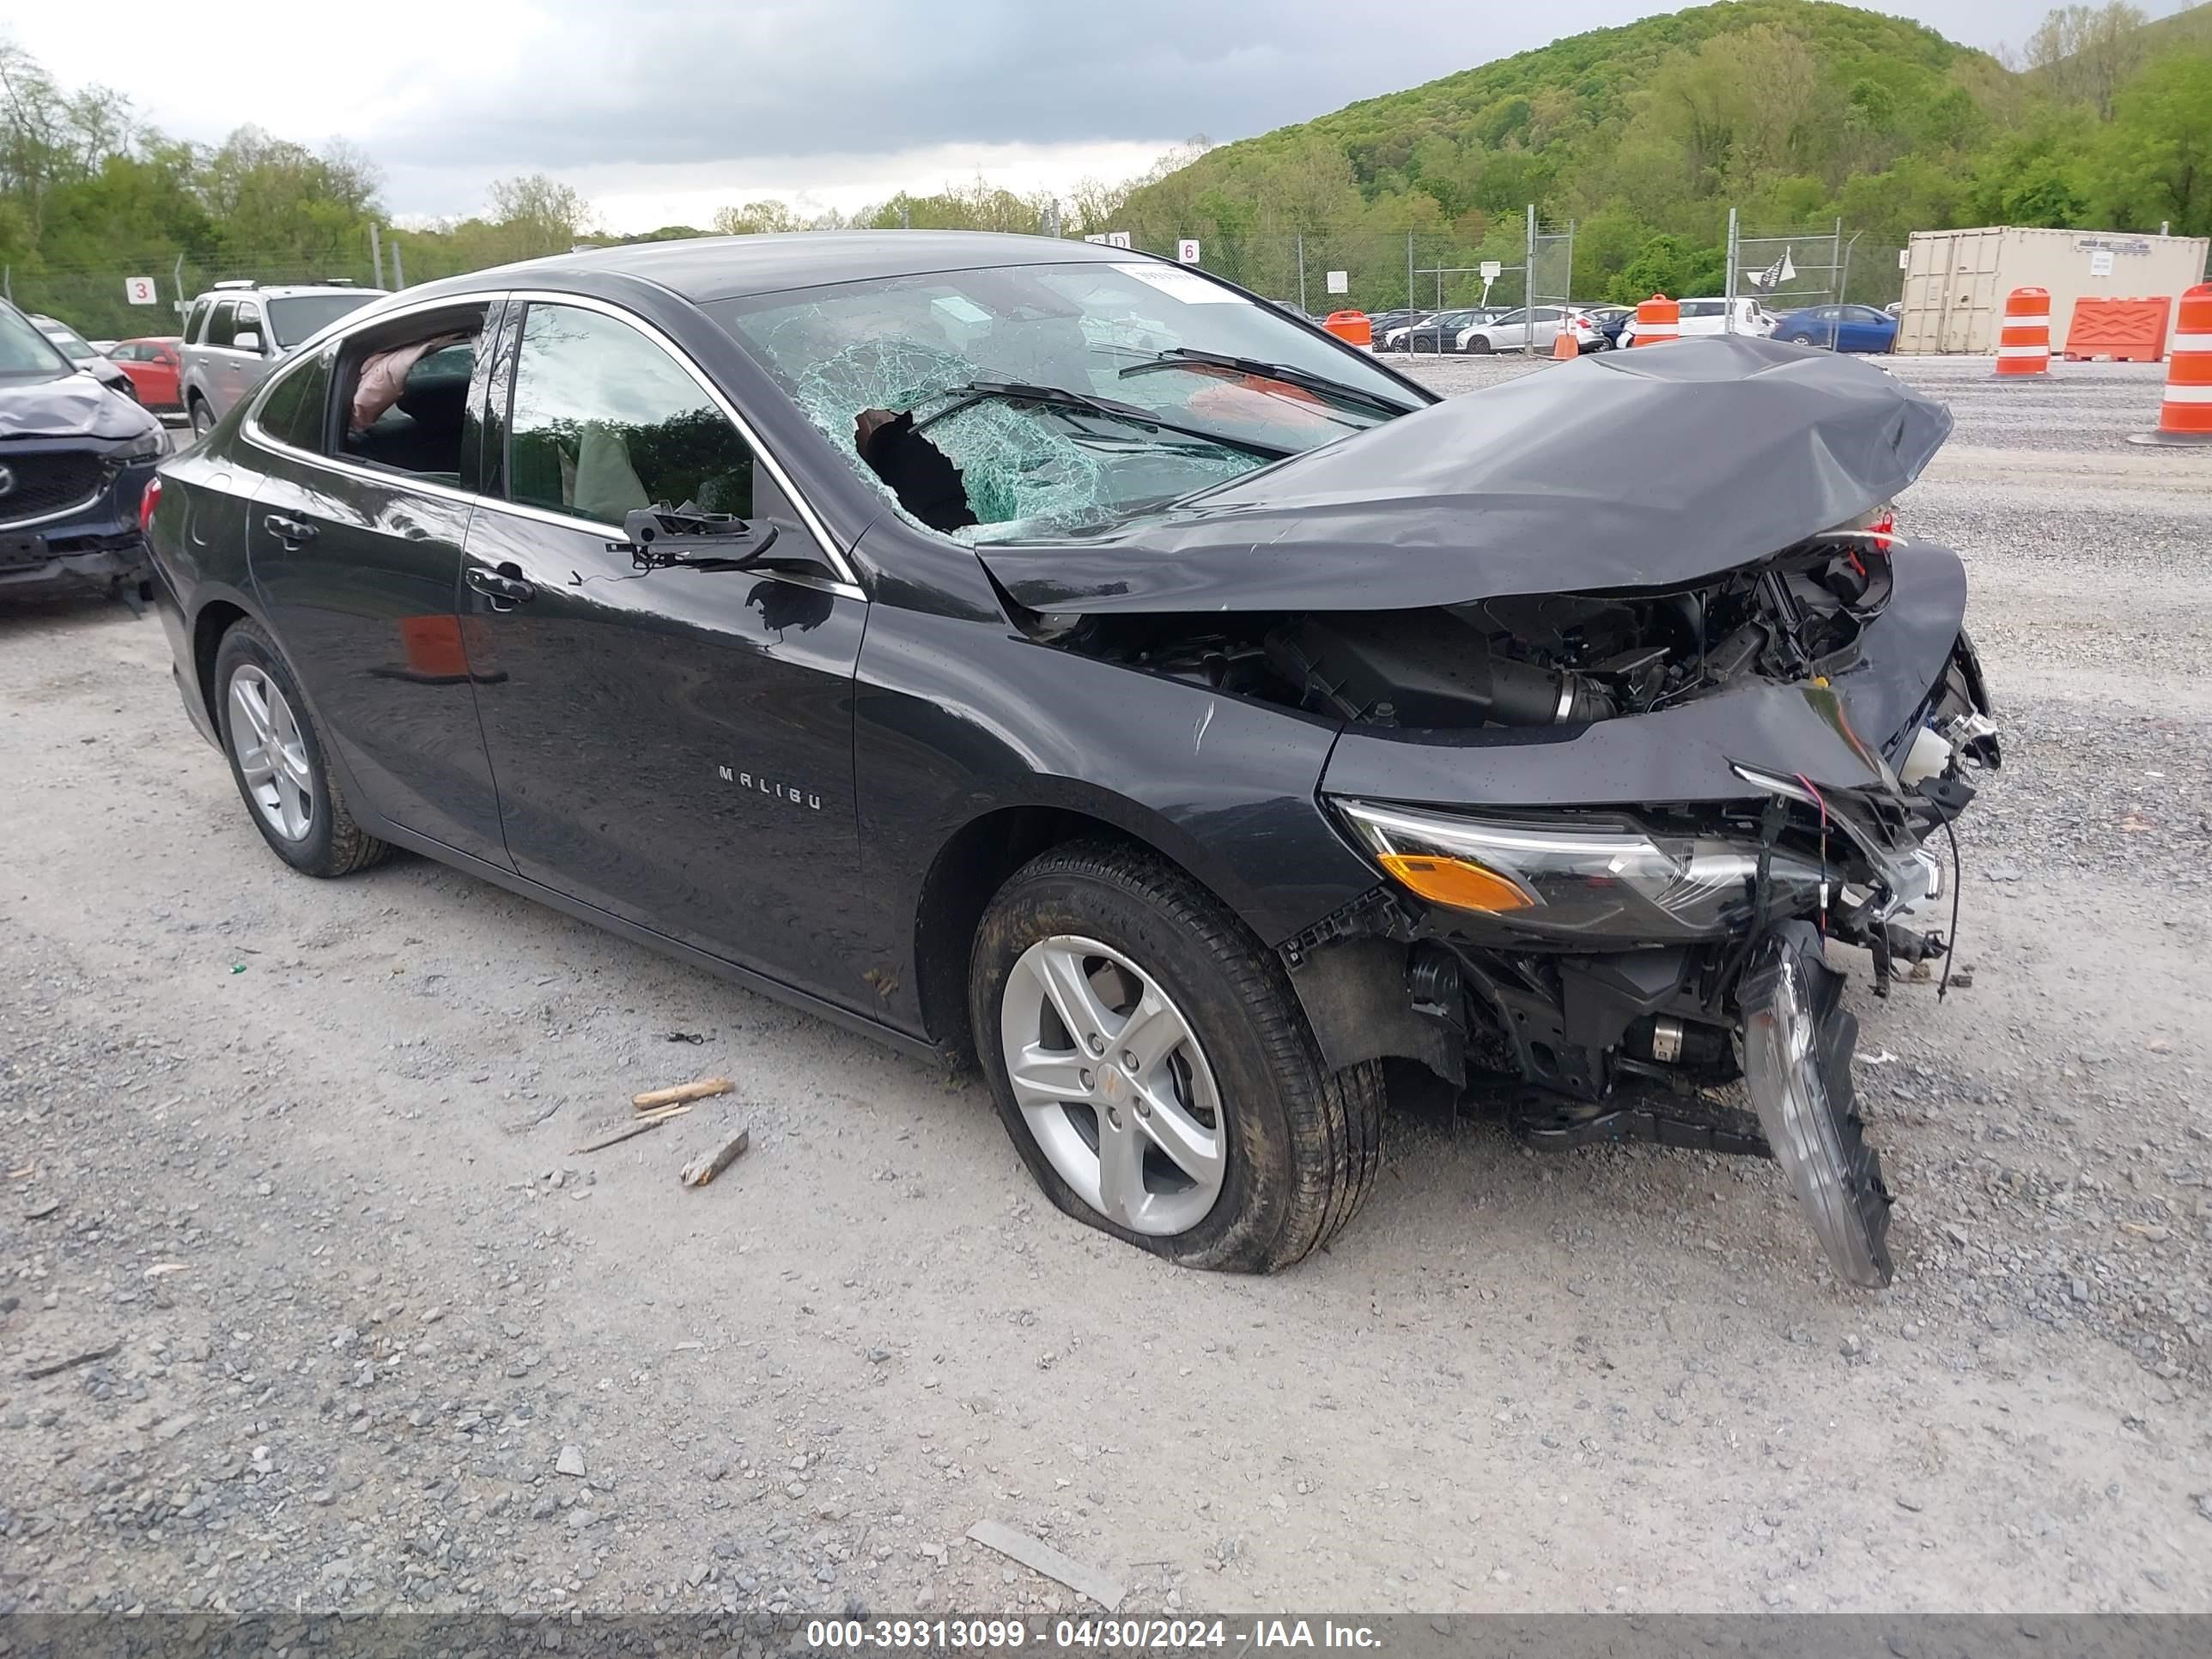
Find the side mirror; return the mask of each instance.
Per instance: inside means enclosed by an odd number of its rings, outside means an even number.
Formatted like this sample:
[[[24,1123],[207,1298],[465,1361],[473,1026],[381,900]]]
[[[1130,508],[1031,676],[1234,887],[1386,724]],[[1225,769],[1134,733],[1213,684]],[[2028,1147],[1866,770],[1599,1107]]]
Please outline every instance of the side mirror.
[[[246,328],[237,331],[231,343],[234,349],[258,354],[264,349],[262,335],[258,329]]]

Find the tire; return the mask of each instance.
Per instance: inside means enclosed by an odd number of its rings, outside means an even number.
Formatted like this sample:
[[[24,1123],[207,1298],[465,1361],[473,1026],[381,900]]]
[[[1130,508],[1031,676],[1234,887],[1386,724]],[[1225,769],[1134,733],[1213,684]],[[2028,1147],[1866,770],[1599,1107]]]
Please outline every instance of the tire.
[[[970,952],[969,1006],[977,1054],[1005,1126],[1040,1187],[1067,1215],[1184,1266],[1218,1272],[1268,1273],[1293,1265],[1336,1237],[1371,1192],[1380,1164],[1384,1091],[1381,1063],[1370,1060],[1337,1073],[1328,1072],[1280,963],[1216,899],[1188,875],[1148,853],[1110,842],[1082,842],[1046,852],[1016,872],[990,902]],[[1192,1046],[1174,1050],[1211,1080],[1214,1142],[1221,1155],[1218,1196],[1177,1231],[1127,1226],[1081,1194],[1054,1160],[1066,1158],[1071,1124],[1091,1123],[1092,1170],[1102,1167],[1103,1105],[1023,1104],[1009,1075],[1009,1018],[1019,1029],[1034,994],[1028,965],[1058,940],[1103,947],[1150,979],[1188,1032]],[[1164,1142],[1137,1136],[1143,1182],[1182,1173],[1162,1160]],[[1063,1026],[1049,1046],[1082,1061],[1081,1043]],[[1124,1079],[1136,1074],[1102,1064],[1095,1075]],[[1048,1153],[1030,1113],[1062,1150]],[[1109,984],[1119,970],[1094,957]],[[1156,1125],[1171,1115],[1156,1106]],[[1112,1099],[1111,1085],[1092,1098]]]
[[[190,401],[187,411],[191,429],[196,441],[204,439],[211,433],[216,422],[204,398],[195,396]]]
[[[1471,336],[1463,349],[1466,355],[1486,356],[1493,354],[1494,349],[1487,335]]]
[[[324,746],[298,683],[269,635],[255,623],[241,620],[222,636],[214,672],[214,701],[226,755],[249,817],[274,853],[294,869],[317,878],[337,878],[368,867],[386,857],[389,845],[364,831],[353,817],[326,761]],[[248,687],[248,702],[258,694],[264,715],[278,705],[267,693],[277,694],[296,742],[285,744],[289,764],[307,784],[306,792],[287,787],[289,775],[267,784],[294,801],[303,793],[309,798],[299,835],[288,834],[277,821],[283,811],[265,805],[249,780],[242,757],[258,748],[265,754],[270,744],[257,743],[238,690],[243,681]]]

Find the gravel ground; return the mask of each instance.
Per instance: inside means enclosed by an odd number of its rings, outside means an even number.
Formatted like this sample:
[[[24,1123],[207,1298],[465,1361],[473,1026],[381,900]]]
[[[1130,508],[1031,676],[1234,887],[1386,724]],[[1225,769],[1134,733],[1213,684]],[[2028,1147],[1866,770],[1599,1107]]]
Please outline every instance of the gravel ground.
[[[2212,1607],[2212,1041],[2206,868],[2212,842],[2212,698],[2191,673],[2212,643],[2202,552],[2212,541],[2212,457],[2128,448],[2157,405],[2155,371],[2068,368],[2043,386],[1997,387],[1985,362],[1897,362],[1958,409],[1955,441],[1903,505],[1908,528],[1965,551],[2010,761],[1966,823],[1965,989],[1907,983],[1881,1004],[1853,959],[1868,1115],[1900,1197],[1895,1287],[1869,1297],[1836,1285],[1770,1165],[1643,1148],[1547,1158],[1419,1100],[1399,1110],[1383,1190],[1331,1254],[1269,1282],[1182,1273],[1066,1221],[1035,1195],[981,1090],[417,859],[328,884],[294,878],[269,856],[176,702],[159,627],[114,606],[0,611],[0,1609],[727,1609],[744,1630],[781,1613],[1073,1608],[1072,1594],[963,1540],[994,1516],[1127,1577],[1127,1608],[2206,1610]],[[607,1152],[578,1156],[636,1089],[712,1072],[736,1079],[738,1095]],[[712,1188],[679,1192],[675,1170],[740,1121],[752,1151]],[[1454,392],[1541,364],[1425,366]]]

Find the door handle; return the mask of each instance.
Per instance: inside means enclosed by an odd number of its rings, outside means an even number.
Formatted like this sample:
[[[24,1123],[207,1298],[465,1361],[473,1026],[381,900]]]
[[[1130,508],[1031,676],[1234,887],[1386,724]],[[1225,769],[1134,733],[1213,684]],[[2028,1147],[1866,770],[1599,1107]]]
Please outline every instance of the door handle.
[[[316,526],[280,514],[271,514],[264,516],[264,527],[274,535],[289,550],[315,538],[318,533]]]
[[[516,604],[529,600],[536,592],[535,585],[522,577],[520,566],[507,561],[495,569],[472,565],[465,572],[465,583],[473,591],[487,598],[493,611],[501,611],[512,610]]]

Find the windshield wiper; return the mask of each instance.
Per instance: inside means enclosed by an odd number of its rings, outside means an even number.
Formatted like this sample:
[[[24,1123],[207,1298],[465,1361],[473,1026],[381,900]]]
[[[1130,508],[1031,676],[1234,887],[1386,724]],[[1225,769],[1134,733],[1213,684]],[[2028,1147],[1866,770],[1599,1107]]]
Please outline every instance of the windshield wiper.
[[[1121,379],[1167,368],[1206,366],[1230,369],[1249,376],[1271,379],[1324,396],[1353,403],[1392,417],[1415,412],[1415,407],[1298,368],[1255,359],[1188,348],[1172,348],[1146,362],[1131,365],[1118,371]]]
[[[955,398],[948,406],[915,423],[915,433],[953,414],[982,402],[996,400],[1033,403],[1142,425],[1224,447],[1233,448],[1267,460],[1286,459],[1299,451],[1173,422],[1139,406],[1065,388],[999,381],[976,380],[934,394]]]

